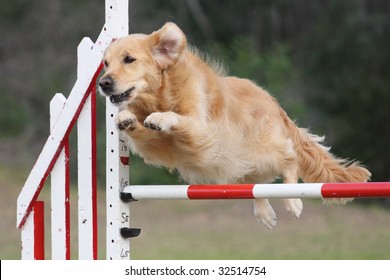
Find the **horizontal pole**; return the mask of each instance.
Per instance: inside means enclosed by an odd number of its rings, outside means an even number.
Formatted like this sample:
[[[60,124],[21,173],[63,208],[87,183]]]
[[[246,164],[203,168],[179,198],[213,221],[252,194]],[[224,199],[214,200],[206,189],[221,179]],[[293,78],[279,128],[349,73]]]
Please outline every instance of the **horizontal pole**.
[[[192,200],[203,199],[243,199],[266,198],[357,198],[390,197],[390,182],[371,182],[367,183],[308,183],[286,184],[237,184],[215,185],[134,185],[126,186],[121,193],[127,194],[125,197],[135,200],[179,199],[188,199]]]

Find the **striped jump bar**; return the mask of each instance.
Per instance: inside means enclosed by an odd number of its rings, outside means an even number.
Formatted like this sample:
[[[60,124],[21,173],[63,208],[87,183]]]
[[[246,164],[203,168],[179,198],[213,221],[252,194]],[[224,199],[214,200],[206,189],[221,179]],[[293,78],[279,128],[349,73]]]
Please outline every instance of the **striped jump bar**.
[[[357,198],[390,197],[390,182],[371,182],[367,183],[308,183],[286,184],[238,184],[216,185],[132,185],[124,187],[121,195],[123,199],[129,201],[133,200],[182,199],[188,199],[192,200],[199,199],[243,199],[266,198]]]

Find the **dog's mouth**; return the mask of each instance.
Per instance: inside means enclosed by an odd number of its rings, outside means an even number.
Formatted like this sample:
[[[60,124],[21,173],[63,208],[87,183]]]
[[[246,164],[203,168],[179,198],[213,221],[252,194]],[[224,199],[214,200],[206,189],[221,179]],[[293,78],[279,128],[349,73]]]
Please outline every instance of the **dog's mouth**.
[[[131,94],[131,93],[135,88],[136,87],[131,87],[131,88],[120,94],[116,95],[111,95],[110,97],[110,101],[114,104],[119,104],[128,100]]]

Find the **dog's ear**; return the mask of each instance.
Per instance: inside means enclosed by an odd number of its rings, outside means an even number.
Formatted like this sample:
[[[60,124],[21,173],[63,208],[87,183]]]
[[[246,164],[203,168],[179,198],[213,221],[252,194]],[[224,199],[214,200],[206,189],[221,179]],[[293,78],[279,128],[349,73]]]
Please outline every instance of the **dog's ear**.
[[[180,28],[176,24],[172,23],[166,23],[161,29],[152,33],[149,37],[149,45],[153,56],[157,63],[161,68],[161,69],[165,69],[175,64],[178,60],[186,47],[186,38],[184,34]]]

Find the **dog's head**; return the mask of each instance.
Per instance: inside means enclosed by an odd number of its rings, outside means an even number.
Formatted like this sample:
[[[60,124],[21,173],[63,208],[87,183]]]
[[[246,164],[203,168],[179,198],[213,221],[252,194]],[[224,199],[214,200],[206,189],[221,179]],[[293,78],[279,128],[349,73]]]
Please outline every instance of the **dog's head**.
[[[100,91],[104,94],[110,97],[111,102],[118,105],[123,104],[130,103],[138,97],[145,94],[153,94],[157,92],[161,85],[162,72],[167,69],[175,65],[183,53],[186,47],[186,37],[179,27],[173,23],[166,23],[160,30],[156,31],[149,35],[139,34],[134,34],[115,40],[106,50],[103,60],[105,68],[105,73],[99,81]]]

